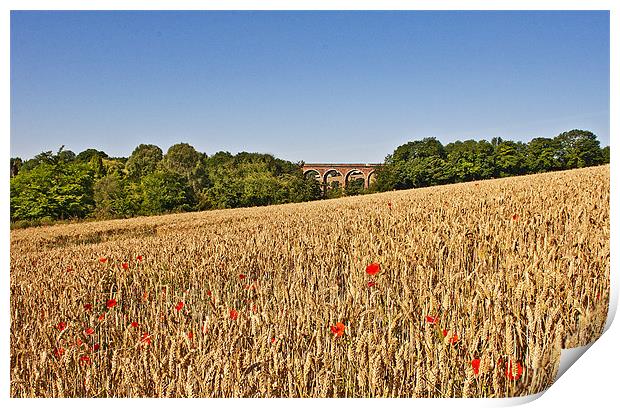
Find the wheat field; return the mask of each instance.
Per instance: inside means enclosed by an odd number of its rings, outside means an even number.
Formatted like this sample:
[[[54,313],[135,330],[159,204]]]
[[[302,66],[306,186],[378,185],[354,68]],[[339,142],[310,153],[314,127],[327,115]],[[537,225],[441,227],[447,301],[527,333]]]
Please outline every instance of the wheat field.
[[[600,167],[296,204],[63,225],[11,231],[10,270],[10,392],[12,397],[493,397],[522,396],[539,392],[551,385],[558,369],[560,349],[593,343],[603,331],[609,302],[609,165]]]

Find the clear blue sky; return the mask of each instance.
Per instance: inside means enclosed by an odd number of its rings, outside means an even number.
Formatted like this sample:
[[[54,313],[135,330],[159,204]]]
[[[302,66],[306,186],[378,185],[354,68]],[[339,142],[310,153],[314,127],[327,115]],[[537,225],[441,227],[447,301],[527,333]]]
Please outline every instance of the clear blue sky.
[[[62,145],[77,153],[92,146],[114,156],[128,156],[139,143],[153,143],[165,150],[174,143],[187,142],[208,155],[220,150],[264,152],[292,161],[320,162],[380,162],[399,145],[408,141],[433,136],[445,144],[454,140],[502,138],[527,141],[534,137],[552,137],[565,130],[577,128],[594,131],[603,146],[609,145],[609,12],[219,12],[52,12],[11,12],[11,155],[27,159],[42,151],[58,149]]]

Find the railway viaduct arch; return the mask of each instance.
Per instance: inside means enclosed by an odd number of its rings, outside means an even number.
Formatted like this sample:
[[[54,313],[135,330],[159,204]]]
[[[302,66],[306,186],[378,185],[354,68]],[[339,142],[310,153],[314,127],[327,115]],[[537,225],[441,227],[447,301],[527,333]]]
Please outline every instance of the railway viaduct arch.
[[[303,174],[306,176],[311,173],[314,173],[316,178],[319,179],[322,186],[326,186],[329,177],[334,176],[340,179],[339,181],[343,188],[353,179],[357,179],[363,177],[364,181],[364,188],[368,188],[370,184],[370,180],[375,172],[375,170],[381,166],[381,164],[366,164],[336,163],[304,163],[302,167]]]

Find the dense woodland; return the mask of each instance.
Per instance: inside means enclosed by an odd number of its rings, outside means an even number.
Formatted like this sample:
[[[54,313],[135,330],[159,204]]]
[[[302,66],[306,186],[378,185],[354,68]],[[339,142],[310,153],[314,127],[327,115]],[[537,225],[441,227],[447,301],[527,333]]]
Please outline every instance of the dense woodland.
[[[551,138],[535,138],[528,143],[508,141],[503,139],[457,141],[444,146],[433,137],[400,145],[387,159],[367,191],[355,182],[343,189],[336,185],[322,186],[312,177],[304,177],[300,165],[265,154],[243,152],[233,155],[227,152],[218,152],[210,156],[199,152],[187,143],[174,144],[165,154],[158,146],[141,144],[127,157],[110,157],[103,151],[89,149],[77,154],[62,147],[56,152],[43,152],[31,159],[11,158],[10,205],[12,226],[25,226],[61,220],[121,218],[176,212],[255,206],[307,201],[341,196],[420,187],[584,167],[609,163],[609,147],[601,148],[595,135],[590,131],[572,130]]]

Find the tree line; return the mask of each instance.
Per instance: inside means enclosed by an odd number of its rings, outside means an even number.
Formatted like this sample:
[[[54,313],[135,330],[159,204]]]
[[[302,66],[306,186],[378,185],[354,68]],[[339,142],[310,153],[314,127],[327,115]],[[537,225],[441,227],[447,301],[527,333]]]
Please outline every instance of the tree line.
[[[307,201],[349,195],[420,187],[583,167],[609,163],[609,147],[601,148],[595,135],[590,131],[572,130],[551,138],[534,138],[528,144],[500,139],[455,141],[444,146],[435,137],[409,142],[398,147],[386,159],[369,189],[363,189],[363,183],[352,183],[343,189],[335,185],[323,186],[312,177],[304,177],[300,163],[292,163],[267,154],[218,152],[210,156],[185,143],[174,144],[165,153],[153,144],[140,144],[129,157],[110,157],[103,151],[89,149],[77,154],[62,147],[56,152],[44,152],[27,161],[11,157],[10,214],[12,225],[34,225],[44,222],[89,218],[104,219],[189,211],[257,206]]]
[[[12,222],[21,222],[27,225],[31,222],[89,218],[120,218],[176,212],[254,206],[306,201],[320,198],[321,192],[317,181],[304,178],[299,165],[264,154],[242,152],[235,155],[220,151],[211,156],[198,152],[186,142],[172,145],[165,154],[158,146],[147,144],[140,144],[128,158],[110,157],[103,151],[88,149],[78,154],[62,148],[56,153],[44,152],[25,162],[18,158],[11,158],[10,210]]]
[[[609,163],[610,153],[609,146],[601,149],[600,144],[593,132],[575,129],[561,134],[553,138],[534,138],[529,143],[517,142],[495,138],[490,141],[484,140],[471,140],[451,142],[445,146],[434,138],[409,142],[400,146],[390,155],[386,157],[384,166],[378,170],[374,188],[379,191],[414,188],[453,183],[521,175],[586,167]]]

